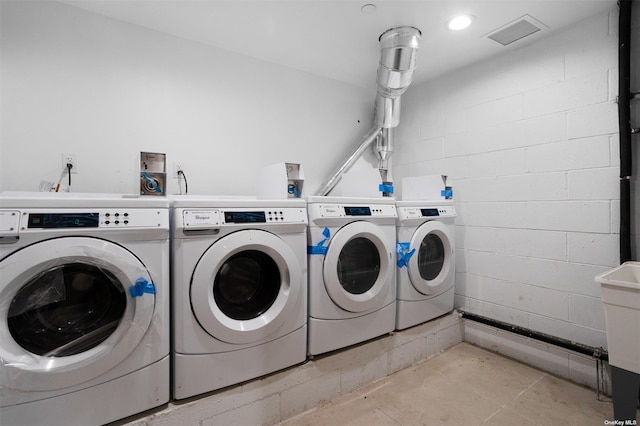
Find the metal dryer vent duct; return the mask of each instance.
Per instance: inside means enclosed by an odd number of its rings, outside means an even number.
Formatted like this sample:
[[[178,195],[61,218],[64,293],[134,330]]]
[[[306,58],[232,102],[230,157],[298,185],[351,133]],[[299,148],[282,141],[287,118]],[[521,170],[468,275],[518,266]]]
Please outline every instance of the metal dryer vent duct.
[[[388,167],[388,160],[393,151],[391,128],[397,127],[399,123],[400,107],[400,97],[406,90],[412,81],[416,55],[421,34],[419,29],[408,26],[389,29],[380,35],[379,40],[381,47],[381,53],[377,76],[377,92],[374,109],[374,126],[365,136],[362,142],[316,194],[324,196],[328,195],[337,184],[344,173],[348,171],[365,150],[376,139],[375,151],[379,159],[379,167],[382,177],[386,182],[386,174]]]
[[[399,123],[400,103],[400,97],[406,90],[412,81],[416,55],[421,32],[413,27],[401,27],[386,31],[380,36],[381,52],[379,67],[377,73],[377,94],[375,104],[375,123],[382,128],[397,127]]]

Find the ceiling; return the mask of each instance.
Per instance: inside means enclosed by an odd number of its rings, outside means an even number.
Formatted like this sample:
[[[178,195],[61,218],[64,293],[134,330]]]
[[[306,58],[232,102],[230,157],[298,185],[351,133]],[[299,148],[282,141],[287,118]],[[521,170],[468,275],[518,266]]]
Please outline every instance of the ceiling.
[[[365,0],[293,0],[287,1],[263,0],[59,0],[65,3],[120,20],[209,45],[367,88],[375,86],[376,71],[380,53],[378,39],[380,34],[391,27],[414,26],[422,31],[414,82],[423,82],[451,71],[522,46],[615,6],[616,0]],[[528,14],[548,28],[504,47],[484,36],[520,18]],[[446,20],[459,13],[469,13],[476,17],[474,24],[466,30],[455,32],[446,29]]]

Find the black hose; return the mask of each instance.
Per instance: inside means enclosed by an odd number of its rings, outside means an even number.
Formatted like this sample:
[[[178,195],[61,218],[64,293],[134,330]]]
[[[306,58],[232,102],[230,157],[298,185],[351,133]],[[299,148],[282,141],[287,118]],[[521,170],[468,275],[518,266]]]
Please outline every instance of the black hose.
[[[619,0],[619,52],[618,59],[619,81],[618,106],[620,145],[620,264],[632,259],[631,250],[631,201],[630,178],[632,174],[631,115],[630,107],[631,95],[630,87],[631,37],[631,28],[632,0]]]

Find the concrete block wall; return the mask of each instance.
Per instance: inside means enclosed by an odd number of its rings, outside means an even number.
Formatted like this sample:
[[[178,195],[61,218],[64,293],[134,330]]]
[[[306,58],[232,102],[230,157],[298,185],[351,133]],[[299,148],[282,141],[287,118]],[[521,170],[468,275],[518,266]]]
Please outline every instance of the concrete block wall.
[[[396,150],[393,157],[393,174],[401,197],[401,179],[405,176],[447,174],[453,187],[458,217],[456,223],[456,306],[461,309],[585,344],[606,347],[604,310],[595,276],[618,264],[619,221],[617,91],[617,36],[618,8],[614,7],[608,12],[531,42],[525,42],[491,59],[420,85],[413,86],[403,95],[402,118],[396,137]],[[418,66],[429,66],[427,57]]]
[[[214,425],[227,424],[274,424],[329,402],[337,397],[430,357],[463,341],[462,323],[457,313],[453,312],[430,322],[402,331],[383,336],[365,343],[317,357],[302,364],[268,376],[187,400],[170,403],[166,408],[123,420],[117,424],[132,426]]]

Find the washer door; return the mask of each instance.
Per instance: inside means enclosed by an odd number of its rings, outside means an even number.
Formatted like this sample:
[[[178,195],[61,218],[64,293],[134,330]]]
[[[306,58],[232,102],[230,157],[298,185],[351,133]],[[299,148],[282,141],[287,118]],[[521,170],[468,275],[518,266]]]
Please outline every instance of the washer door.
[[[299,263],[293,251],[282,239],[271,233],[259,230],[242,230],[223,237],[209,247],[198,262],[193,273],[190,293],[192,308],[198,322],[211,336],[228,343],[241,344],[255,342],[265,339],[280,328],[297,304],[303,279]]]
[[[325,287],[332,301],[341,308],[351,312],[363,312],[384,306],[385,300],[390,290],[393,254],[385,245],[385,236],[379,227],[369,222],[357,221],[349,224],[338,230],[330,240],[323,266],[323,272]]]
[[[155,292],[149,272],[135,255],[117,244],[96,238],[82,237],[65,237],[38,242],[13,253],[0,261],[0,275],[2,279],[0,291],[0,376],[3,386],[29,391],[54,390],[76,385],[100,376],[123,361],[137,346],[149,327],[155,306]]]
[[[414,288],[421,293],[427,295],[437,295],[448,289],[451,285],[450,278],[454,272],[452,263],[453,251],[452,236],[446,226],[438,221],[428,221],[421,225],[414,233],[409,246],[415,248],[416,252],[410,259],[407,265],[409,277]]]

